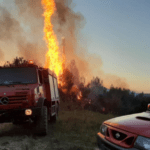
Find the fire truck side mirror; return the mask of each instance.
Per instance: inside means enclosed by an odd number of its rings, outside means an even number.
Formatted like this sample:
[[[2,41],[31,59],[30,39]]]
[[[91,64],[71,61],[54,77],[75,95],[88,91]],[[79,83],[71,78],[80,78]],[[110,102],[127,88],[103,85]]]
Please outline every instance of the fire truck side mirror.
[[[150,112],[150,104],[148,104],[147,110],[149,110]]]

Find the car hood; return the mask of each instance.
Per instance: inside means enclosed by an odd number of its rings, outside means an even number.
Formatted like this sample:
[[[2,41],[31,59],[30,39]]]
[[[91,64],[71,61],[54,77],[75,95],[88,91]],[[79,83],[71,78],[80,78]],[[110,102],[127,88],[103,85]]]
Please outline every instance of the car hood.
[[[145,112],[141,113],[138,113],[130,115],[129,115],[118,117],[104,121],[106,122],[103,123],[114,127],[117,128],[133,133],[135,133],[135,134],[143,136],[148,137],[150,138],[150,112]]]

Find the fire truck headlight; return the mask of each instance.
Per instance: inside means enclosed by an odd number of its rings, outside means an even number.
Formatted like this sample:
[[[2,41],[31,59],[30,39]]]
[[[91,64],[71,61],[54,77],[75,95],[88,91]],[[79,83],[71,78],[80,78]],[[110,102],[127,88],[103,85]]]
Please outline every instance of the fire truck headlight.
[[[32,115],[32,110],[30,109],[26,109],[25,111],[25,115],[28,115],[26,116],[31,115]]]
[[[150,138],[142,137],[143,136],[138,136],[135,142],[134,146],[137,148],[145,150],[150,150]]]

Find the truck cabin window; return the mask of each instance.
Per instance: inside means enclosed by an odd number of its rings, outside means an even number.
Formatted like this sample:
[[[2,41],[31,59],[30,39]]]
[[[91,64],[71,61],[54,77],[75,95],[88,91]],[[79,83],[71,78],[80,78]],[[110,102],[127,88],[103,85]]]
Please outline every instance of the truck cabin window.
[[[21,67],[19,68],[1,68],[0,71],[0,85],[5,85],[20,84],[30,84],[37,83],[37,75],[36,68],[28,67],[24,68],[26,67]]]

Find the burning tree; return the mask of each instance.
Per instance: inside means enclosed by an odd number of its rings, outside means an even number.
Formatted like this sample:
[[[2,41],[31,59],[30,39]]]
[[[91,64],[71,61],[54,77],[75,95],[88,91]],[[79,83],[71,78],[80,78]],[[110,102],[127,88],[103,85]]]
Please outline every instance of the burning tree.
[[[70,99],[71,94],[71,90],[74,84],[73,81],[73,75],[67,68],[63,70],[63,72],[59,77],[60,85],[59,83],[60,94],[61,96],[63,101],[68,100],[69,97]]]

